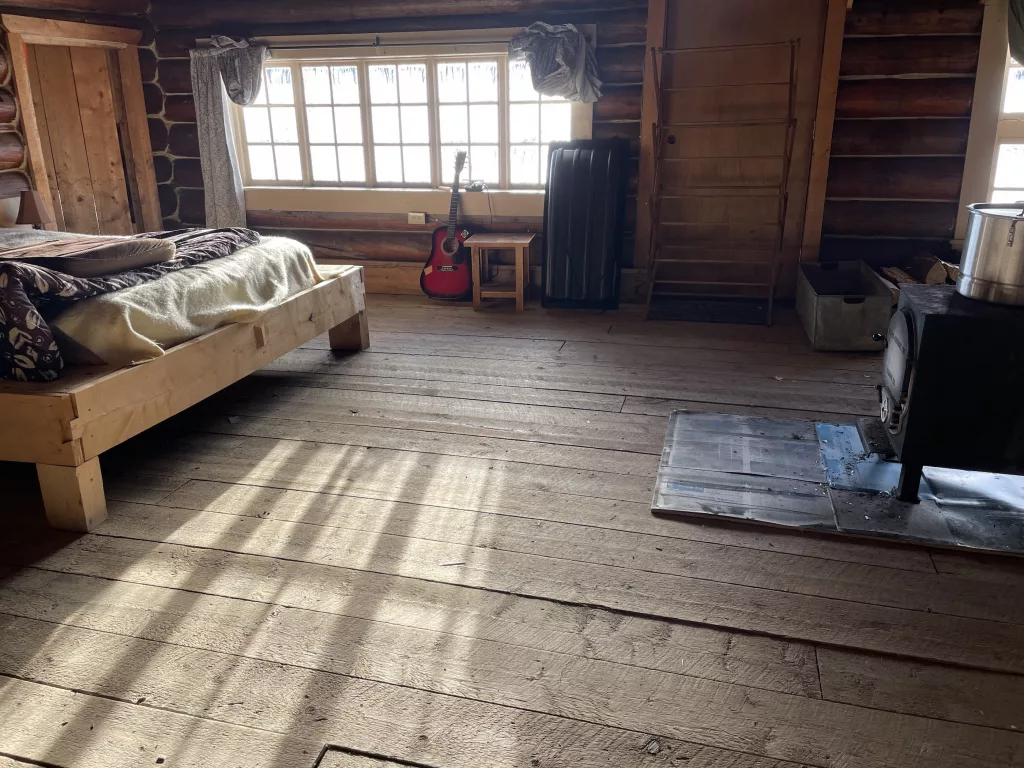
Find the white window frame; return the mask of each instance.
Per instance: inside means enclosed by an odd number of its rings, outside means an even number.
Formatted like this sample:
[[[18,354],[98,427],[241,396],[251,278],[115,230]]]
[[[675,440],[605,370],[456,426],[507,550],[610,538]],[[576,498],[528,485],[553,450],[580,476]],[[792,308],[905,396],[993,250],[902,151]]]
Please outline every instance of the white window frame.
[[[951,245],[955,251],[962,248],[969,220],[968,208],[970,204],[991,200],[999,142],[1000,126],[1010,59],[1007,44],[1007,30],[1008,10],[1007,0],[983,0],[984,14],[968,139],[955,233]]]
[[[999,105],[999,114],[996,125],[996,138],[988,187],[988,200],[993,199],[996,191],[996,178],[1000,149],[1005,144],[1024,144],[1024,112],[1005,112],[1004,106],[1012,69],[1022,66],[1013,60],[1007,51],[1002,93]],[[1011,188],[1024,191],[1024,179],[1021,179],[1020,184]],[[1004,186],[1002,189],[1011,189]]]
[[[249,190],[289,188],[307,190],[357,190],[376,194],[385,191],[411,191],[448,189],[442,185],[441,146],[438,125],[436,70],[438,61],[497,60],[499,76],[499,183],[488,185],[492,192],[543,192],[543,185],[515,185],[510,182],[509,97],[507,40],[520,29],[435,33],[408,33],[374,36],[371,42],[365,35],[266,39],[274,53],[264,67],[287,67],[291,69],[303,180],[253,180],[250,173],[241,107],[232,104],[232,121],[235,143],[248,200]],[[368,88],[367,69],[372,64],[426,63],[427,67],[429,126],[432,177],[429,183],[375,183],[371,115]],[[310,155],[301,70],[303,66],[353,65],[359,67],[360,103],[366,183],[312,181]],[[586,139],[592,136],[593,105],[573,103],[572,107],[571,139]],[[583,30],[593,46],[595,29],[584,25]],[[470,178],[463,173],[463,182]],[[446,42],[458,38],[458,43]]]

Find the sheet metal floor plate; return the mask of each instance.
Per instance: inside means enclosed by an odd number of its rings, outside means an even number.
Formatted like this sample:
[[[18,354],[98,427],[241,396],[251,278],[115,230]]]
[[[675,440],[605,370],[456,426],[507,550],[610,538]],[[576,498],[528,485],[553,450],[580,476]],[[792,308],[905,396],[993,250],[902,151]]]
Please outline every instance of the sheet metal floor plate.
[[[864,449],[856,424],[838,425],[795,420],[677,411],[671,414],[651,511],[660,515],[682,515],[745,521],[808,531],[885,539],[891,541],[1001,553],[1024,554],[1024,477],[926,467],[919,504],[902,503],[891,496],[901,465]]]

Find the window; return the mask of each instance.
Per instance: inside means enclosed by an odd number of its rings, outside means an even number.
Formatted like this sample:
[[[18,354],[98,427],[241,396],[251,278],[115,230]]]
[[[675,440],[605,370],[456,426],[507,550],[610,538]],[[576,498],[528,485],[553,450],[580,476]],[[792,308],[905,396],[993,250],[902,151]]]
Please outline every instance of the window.
[[[568,128],[571,124],[571,104],[564,100],[540,95],[533,88],[528,65],[522,61],[509,62],[510,179],[513,184],[526,185],[542,185],[547,176],[548,144],[554,141],[568,140]]]
[[[1007,70],[999,119],[997,125],[997,135],[996,152],[990,199],[994,202],[1011,202],[1024,201],[1024,68],[1011,58]]]
[[[377,55],[359,58],[272,60],[264,68],[264,85],[255,104],[237,111],[236,128],[246,185],[434,188],[452,183],[456,152],[466,149],[469,160],[460,180],[481,180],[491,189],[541,189],[546,179],[547,144],[574,138],[575,106],[559,98],[543,97],[533,89],[526,62],[511,62],[504,53],[409,56],[390,59]]]
[[[303,179],[291,69],[279,67],[268,67],[264,73],[264,84],[253,106],[244,110],[244,128],[247,144],[248,165],[251,178],[262,180],[295,181]]]
[[[364,157],[361,101],[357,67],[352,66],[315,66],[302,68],[306,134],[308,138],[310,175],[314,182],[347,183],[364,183],[366,179]],[[268,80],[274,68],[267,68],[266,75]]]

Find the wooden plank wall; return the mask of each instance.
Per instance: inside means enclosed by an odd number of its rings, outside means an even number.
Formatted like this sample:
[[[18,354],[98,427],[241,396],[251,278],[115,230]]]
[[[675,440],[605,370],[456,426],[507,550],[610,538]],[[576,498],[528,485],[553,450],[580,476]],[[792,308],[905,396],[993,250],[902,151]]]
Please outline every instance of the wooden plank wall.
[[[114,108],[111,75],[107,52],[100,48],[39,45],[29,45],[28,49],[29,75],[32,83],[36,117],[51,186],[55,193],[54,210],[60,229],[91,234],[124,235],[135,231],[128,204],[128,193]]]
[[[538,20],[554,23],[594,24],[597,28],[597,55],[605,83],[604,98],[594,106],[594,138],[622,137],[630,140],[631,154],[627,208],[628,232],[625,251],[624,295],[628,299],[644,299],[643,277],[632,270],[643,58],[646,35],[646,0],[520,0],[461,4],[443,0],[413,0],[397,3],[358,0],[327,7],[312,0],[296,0],[285,13],[276,2],[229,0],[216,2],[154,2],[150,15],[157,30],[155,44],[140,53],[161,204],[166,228],[204,222],[204,201],[187,53],[196,38],[212,34],[251,35],[477,29],[524,26]],[[338,213],[252,211],[248,224],[264,233],[292,236],[310,245],[318,259],[367,265],[367,288],[372,292],[419,293],[419,271],[429,251],[429,233],[437,224],[408,225],[404,214],[355,215]],[[542,231],[542,219],[484,217],[468,221],[477,231]]]
[[[795,289],[818,91],[826,6],[822,0],[670,0],[667,5],[666,49],[684,52],[664,55],[661,62],[662,122],[668,126],[660,152],[658,176],[660,201],[654,296],[686,296],[765,297],[772,277],[772,253],[780,237],[780,183],[787,178],[790,205],[786,210],[779,269],[778,296],[791,297]],[[793,154],[791,168],[784,163],[791,78],[795,74]],[[790,41],[796,40],[795,70],[791,75]]]
[[[848,16],[841,63],[834,133],[824,215],[821,260],[863,259],[875,265],[895,264],[923,249],[942,256],[948,254],[955,227],[967,143],[984,5],[976,0],[856,0]]]

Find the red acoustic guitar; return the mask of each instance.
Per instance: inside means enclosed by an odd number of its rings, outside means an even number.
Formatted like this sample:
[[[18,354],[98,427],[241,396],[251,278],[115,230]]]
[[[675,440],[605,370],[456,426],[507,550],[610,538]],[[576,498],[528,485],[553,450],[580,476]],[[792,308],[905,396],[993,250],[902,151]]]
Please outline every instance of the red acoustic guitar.
[[[471,295],[472,289],[471,267],[468,250],[463,244],[470,234],[467,230],[457,230],[459,191],[459,178],[466,159],[466,151],[459,151],[456,156],[454,181],[452,187],[449,222],[447,226],[438,227],[433,233],[431,253],[425,264],[420,277],[421,288],[428,297],[440,299],[453,300],[467,299]]]

